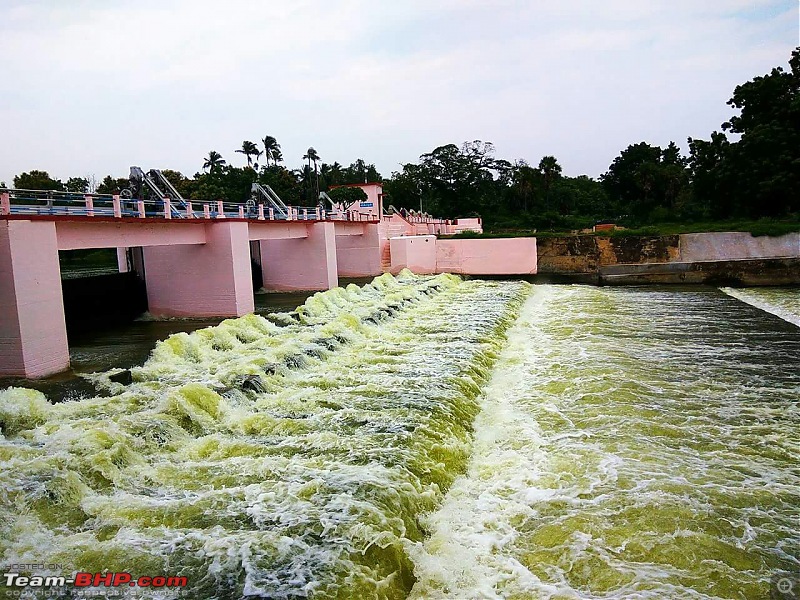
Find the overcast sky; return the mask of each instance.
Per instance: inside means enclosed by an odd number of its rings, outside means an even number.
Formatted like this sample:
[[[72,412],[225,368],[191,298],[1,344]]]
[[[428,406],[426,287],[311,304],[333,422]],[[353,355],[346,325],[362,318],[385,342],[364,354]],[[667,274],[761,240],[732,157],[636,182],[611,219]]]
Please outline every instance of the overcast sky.
[[[70,176],[127,176],[129,165],[197,172],[209,150],[219,151],[231,164],[245,164],[244,156],[233,153],[245,139],[257,142],[267,134],[279,139],[288,168],[300,167],[305,150],[313,145],[324,161],[347,164],[360,157],[375,163],[384,177],[439,145],[477,139],[494,142],[498,157],[536,162],[545,154],[555,154],[567,175],[600,175],[623,147],[641,141],[665,146],[672,139],[685,148],[687,137],[706,137],[732,114],[726,103],[736,85],[786,62],[798,43],[798,0],[482,0],[258,0],[68,0],[0,0],[0,182],[29,169],[42,169],[63,180]]]

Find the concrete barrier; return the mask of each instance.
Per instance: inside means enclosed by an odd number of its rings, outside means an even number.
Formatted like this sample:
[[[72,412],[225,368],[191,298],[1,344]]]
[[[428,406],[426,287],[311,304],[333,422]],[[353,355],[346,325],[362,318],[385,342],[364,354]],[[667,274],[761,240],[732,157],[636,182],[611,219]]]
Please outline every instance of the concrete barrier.
[[[398,272],[405,267],[418,274],[431,274],[437,272],[437,238],[432,235],[397,237],[390,239],[391,262],[392,272]]]
[[[451,273],[471,275],[528,275],[537,273],[537,254],[535,238],[467,239],[440,239],[430,236],[419,236],[396,237],[391,239],[391,270],[396,273],[403,268],[408,268],[417,273]]]
[[[680,261],[685,262],[723,261],[745,259],[796,257],[800,255],[800,233],[791,233],[786,235],[773,237],[767,236],[754,237],[749,232],[711,232],[707,233],[683,234],[679,235]]]

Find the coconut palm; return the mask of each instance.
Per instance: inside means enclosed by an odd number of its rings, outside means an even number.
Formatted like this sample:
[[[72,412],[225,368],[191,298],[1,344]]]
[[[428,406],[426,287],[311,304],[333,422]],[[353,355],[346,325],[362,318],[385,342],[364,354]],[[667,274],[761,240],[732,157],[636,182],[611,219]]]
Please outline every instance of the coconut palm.
[[[209,170],[213,172],[219,169],[227,163],[218,152],[212,150],[209,153],[207,158],[205,158],[203,166],[203,170]]]
[[[280,145],[274,136],[265,136],[262,140],[265,149],[264,154],[267,166],[268,166],[271,158],[276,165],[278,160],[282,158]]]
[[[319,197],[319,176],[317,168],[317,161],[321,160],[317,152],[313,147],[309,147],[309,148],[303,158],[308,160],[309,168],[313,160],[315,177],[316,187],[316,193],[314,197],[315,199]]]
[[[343,168],[341,164],[336,161],[331,165],[330,164],[329,175],[330,180],[328,184],[334,185],[343,183]]]
[[[257,159],[262,153],[258,148],[256,144],[251,141],[243,141],[241,149],[235,151],[235,152],[243,154],[247,157],[247,162],[249,167],[252,167],[253,161],[251,157],[253,156]]]

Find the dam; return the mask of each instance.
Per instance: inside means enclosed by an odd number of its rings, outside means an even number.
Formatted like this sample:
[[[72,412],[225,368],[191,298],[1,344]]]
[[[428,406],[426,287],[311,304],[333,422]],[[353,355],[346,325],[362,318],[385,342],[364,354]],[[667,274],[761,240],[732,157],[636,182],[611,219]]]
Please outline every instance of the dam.
[[[428,216],[384,212],[381,184],[364,184],[368,201],[360,203],[363,209],[294,208],[272,198],[272,207],[206,202],[196,207],[192,201],[180,199],[180,211],[174,198],[150,201],[103,195],[77,195],[58,192],[15,190],[0,192],[0,302],[7,308],[0,317],[0,376],[42,377],[68,369],[69,359],[58,252],[83,249],[117,248],[121,270],[128,270],[130,247],[138,250],[133,263],[146,285],[149,312],[160,317],[236,317],[254,312],[252,270],[256,267],[265,287],[271,290],[325,290],[337,287],[339,277],[371,277],[408,267],[420,273],[448,272],[482,275],[532,274],[536,272],[536,238],[505,240],[438,240],[434,234],[453,234],[468,230],[481,231],[480,219],[442,220]]]
[[[677,599],[764,598],[796,580],[800,558],[800,478],[797,467],[800,336],[800,288],[790,287],[735,288],[691,285],[614,287],[530,284],[519,277],[537,272],[536,240],[441,239],[436,234],[459,223],[393,215],[329,215],[306,210],[279,218],[260,207],[252,217],[222,206],[178,219],[167,204],[159,215],[117,215],[113,197],[104,215],[102,201],[81,201],[84,214],[42,215],[8,211],[0,221],[0,248],[30,251],[5,254],[3,288],[16,312],[17,327],[39,328],[39,337],[21,338],[30,356],[31,340],[62,340],[63,316],[54,321],[32,298],[56,307],[61,300],[58,250],[83,247],[140,248],[149,309],[159,318],[203,317],[200,321],[162,321],[178,332],[134,341],[136,358],[127,349],[147,323],[134,323],[80,351],[113,358],[94,371],[64,343],[59,350],[83,384],[67,389],[26,379],[0,381],[0,448],[3,484],[0,505],[0,556],[6,565],[29,565],[20,575],[76,578],[76,574],[111,573],[186,583],[179,587],[132,587],[124,592],[133,598],[340,598],[435,599],[492,598],[630,598]],[[577,264],[573,270],[642,281],[620,252],[610,266],[606,250],[595,264]],[[292,294],[280,310],[257,305],[271,294],[252,295],[251,265],[257,264],[266,287]],[[692,238],[677,248],[702,260],[716,250],[709,238]],[[584,260],[548,240],[543,264]],[[0,591],[37,599],[52,590],[17,585],[6,577]],[[793,252],[796,237],[759,243],[766,253]],[[34,376],[8,365],[23,354],[3,354],[5,374]],[[101,596],[117,592],[100,579],[84,590]],[[45,280],[60,291],[44,296],[36,286]],[[370,283],[337,285],[356,274]]]

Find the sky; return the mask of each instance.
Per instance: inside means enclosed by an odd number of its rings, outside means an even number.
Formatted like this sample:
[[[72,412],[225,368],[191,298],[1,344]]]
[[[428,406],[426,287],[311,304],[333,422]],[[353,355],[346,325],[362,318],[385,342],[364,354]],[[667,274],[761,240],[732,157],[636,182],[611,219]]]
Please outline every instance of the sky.
[[[69,176],[127,177],[129,166],[178,170],[190,176],[200,170],[209,150],[219,151],[230,164],[245,165],[245,156],[235,153],[245,139],[259,143],[266,134],[278,138],[288,168],[300,168],[306,148],[313,146],[324,161],[348,164],[361,157],[386,176],[438,146],[478,139],[495,143],[497,157],[536,164],[543,155],[556,155],[566,175],[600,176],[624,147],[642,141],[663,146],[673,139],[685,150],[687,137],[706,138],[734,113],[726,103],[736,85],[788,63],[792,49],[800,44],[799,0],[483,0],[223,0],[0,0],[0,179],[10,185],[15,174],[37,168],[65,181]]]

